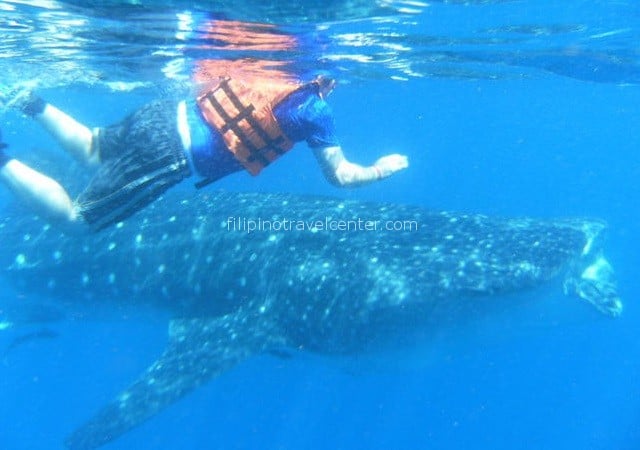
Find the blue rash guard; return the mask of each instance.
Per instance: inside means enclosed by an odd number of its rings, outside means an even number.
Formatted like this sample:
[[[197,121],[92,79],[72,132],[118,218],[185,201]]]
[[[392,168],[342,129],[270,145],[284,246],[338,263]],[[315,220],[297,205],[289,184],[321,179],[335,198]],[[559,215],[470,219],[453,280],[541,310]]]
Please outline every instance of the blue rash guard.
[[[274,115],[283,133],[293,142],[306,141],[311,148],[338,146],[338,141],[335,136],[335,127],[331,107],[319,96],[316,85],[309,84],[292,93],[274,108]],[[222,137],[219,132],[208,124],[202,115],[196,101],[189,101],[187,105],[187,120],[191,137],[191,152],[194,168],[200,176],[214,180],[244,169],[227,148]]]

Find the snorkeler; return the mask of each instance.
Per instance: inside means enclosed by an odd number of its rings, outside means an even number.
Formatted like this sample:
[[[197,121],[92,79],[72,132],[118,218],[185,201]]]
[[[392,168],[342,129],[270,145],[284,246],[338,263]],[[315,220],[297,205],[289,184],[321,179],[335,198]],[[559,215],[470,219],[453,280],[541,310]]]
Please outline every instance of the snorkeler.
[[[385,178],[409,166],[407,158],[398,154],[386,155],[367,167],[352,163],[346,159],[335,135],[333,115],[325,100],[334,87],[334,80],[320,76],[306,83],[278,82],[273,80],[241,79],[231,71],[232,76],[219,76],[192,100],[180,101],[162,100],[148,104],[115,125],[91,129],[80,123],[27,89],[13,91],[0,88],[0,106],[15,108],[38,121],[74,158],[97,170],[88,185],[74,202],[60,183],[4,153],[5,144],[0,145],[0,180],[25,204],[46,220],[69,232],[97,231],[127,218],[156,199],[166,190],[193,175],[200,177],[199,187],[243,169],[256,176],[266,167],[290,150],[296,142],[305,141],[312,150],[326,179],[338,187],[359,186]]]

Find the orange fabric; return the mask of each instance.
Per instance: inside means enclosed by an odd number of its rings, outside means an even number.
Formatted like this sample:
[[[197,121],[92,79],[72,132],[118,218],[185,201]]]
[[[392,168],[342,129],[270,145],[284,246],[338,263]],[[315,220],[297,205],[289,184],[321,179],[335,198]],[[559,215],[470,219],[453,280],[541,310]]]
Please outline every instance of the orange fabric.
[[[202,113],[208,123],[220,133],[227,147],[241,164],[254,176],[259,174],[262,169],[293,148],[293,142],[282,132],[273,113],[273,108],[288,95],[298,89],[301,85],[280,86],[279,90],[272,88],[265,92],[229,77],[224,77],[214,87],[198,97],[198,103]]]
[[[203,41],[212,43],[204,47],[217,50],[217,54],[224,55],[221,51],[230,50],[236,54],[235,59],[201,59],[195,62],[193,78],[196,84],[200,86],[200,93],[210,90],[213,86],[217,85],[221,78],[228,77],[235,80],[239,80],[255,89],[263,92],[268,96],[267,91],[279,91],[290,86],[299,84],[299,80],[287,69],[291,62],[283,59],[285,52],[298,51],[298,43],[295,36],[282,33],[274,25],[248,22],[220,20],[210,20],[201,30]],[[280,52],[278,59],[264,59],[274,52]],[[239,51],[245,56],[238,58]]]
[[[201,38],[206,42],[212,42],[205,47],[217,50],[224,50],[283,51],[294,49],[298,45],[295,36],[285,34],[279,31],[275,25],[251,22],[224,20],[211,20],[205,24],[201,31]]]

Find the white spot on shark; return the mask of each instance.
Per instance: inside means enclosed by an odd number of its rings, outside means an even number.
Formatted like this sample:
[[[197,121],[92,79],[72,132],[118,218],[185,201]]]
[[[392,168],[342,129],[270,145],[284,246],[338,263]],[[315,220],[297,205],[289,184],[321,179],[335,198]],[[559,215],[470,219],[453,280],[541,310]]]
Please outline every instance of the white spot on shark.
[[[26,264],[26,257],[25,255],[21,253],[16,256],[15,261],[16,265],[20,268],[25,266]]]

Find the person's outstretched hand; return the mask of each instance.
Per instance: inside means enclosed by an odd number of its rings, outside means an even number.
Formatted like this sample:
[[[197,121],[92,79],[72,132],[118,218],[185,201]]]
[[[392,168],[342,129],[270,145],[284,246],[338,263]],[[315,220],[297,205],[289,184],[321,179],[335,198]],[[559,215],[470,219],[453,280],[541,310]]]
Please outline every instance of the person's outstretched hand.
[[[385,178],[390,176],[394,173],[407,168],[409,166],[408,159],[405,155],[395,154],[390,154],[392,155],[387,155],[380,158],[373,164],[379,170],[381,178]]]

